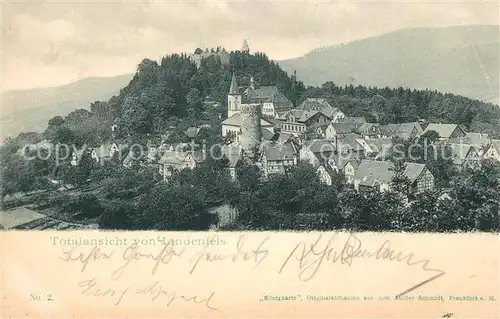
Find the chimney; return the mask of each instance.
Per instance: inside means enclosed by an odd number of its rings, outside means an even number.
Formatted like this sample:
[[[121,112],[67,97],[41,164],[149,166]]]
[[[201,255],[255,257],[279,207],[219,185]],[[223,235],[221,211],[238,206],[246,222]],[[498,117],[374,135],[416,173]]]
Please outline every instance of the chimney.
[[[256,89],[255,85],[255,81],[253,75],[250,80],[250,87],[253,91],[254,90]]]

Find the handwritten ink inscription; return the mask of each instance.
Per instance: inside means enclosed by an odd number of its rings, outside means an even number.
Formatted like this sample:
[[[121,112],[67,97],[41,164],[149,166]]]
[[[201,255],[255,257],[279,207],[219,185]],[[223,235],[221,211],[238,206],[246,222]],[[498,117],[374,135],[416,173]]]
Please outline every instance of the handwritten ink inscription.
[[[167,306],[183,302],[187,302],[202,305],[211,310],[217,310],[214,305],[216,292],[207,293],[180,293],[176,288],[153,278],[165,267],[172,262],[188,262],[188,266],[185,271],[190,275],[196,272],[203,272],[206,265],[217,263],[236,263],[248,265],[255,268],[271,259],[270,243],[271,239],[268,235],[261,240],[250,242],[247,234],[239,236],[233,248],[225,247],[223,253],[209,245],[200,247],[192,246],[177,246],[169,242],[164,245],[158,250],[152,252],[150,247],[139,246],[136,242],[120,252],[106,247],[94,247],[90,249],[83,247],[73,247],[64,249],[60,260],[77,264],[80,271],[85,272],[95,263],[103,263],[111,259],[118,260],[118,267],[112,269],[107,279],[99,280],[95,277],[79,282],[78,286],[82,295],[98,297],[108,297],[114,300],[114,305],[120,305],[126,296],[133,294],[150,297],[151,301],[164,300]],[[398,298],[446,274],[443,270],[430,268],[430,259],[417,259],[414,254],[395,250],[389,240],[384,241],[377,249],[369,250],[363,246],[362,241],[353,234],[349,234],[345,242],[340,241],[341,249],[335,248],[337,234],[332,235],[327,241],[323,240],[325,235],[320,233],[314,240],[308,243],[300,241],[291,246],[291,250],[285,254],[274,252],[275,256],[272,260],[277,263],[277,274],[282,274],[285,270],[296,272],[298,280],[309,281],[316,277],[320,268],[330,264],[337,264],[351,266],[355,260],[371,259],[376,260],[385,260],[402,263],[411,267],[418,266],[421,270],[434,273],[429,279],[414,285],[397,295]],[[150,262],[149,268],[153,282],[142,287],[128,286],[123,277],[124,273],[131,270],[132,265],[139,262]],[[115,287],[103,284],[111,279]]]
[[[114,305],[119,306],[127,295],[141,295],[149,297],[153,301],[163,299],[166,306],[169,306],[176,302],[191,302],[195,304],[203,305],[210,310],[217,310],[211,303],[216,292],[212,292],[206,296],[190,295],[179,294],[177,291],[168,289],[157,281],[140,288],[131,288],[130,286],[126,286],[123,288],[105,288],[99,284],[95,277],[79,282],[80,293],[85,296],[104,297],[108,296],[114,301]]]
[[[321,233],[314,243],[308,246],[303,242],[299,242],[291,252],[281,266],[279,273],[281,273],[289,264],[294,256],[298,260],[299,272],[298,278],[303,281],[308,281],[314,277],[320,268],[325,262],[346,264],[351,266],[355,259],[372,258],[379,260],[387,260],[406,263],[409,267],[419,265],[425,271],[438,273],[424,281],[419,283],[400,293],[395,297],[400,297],[444,275],[445,271],[438,269],[432,269],[428,266],[430,261],[426,259],[414,261],[415,257],[413,253],[406,253],[394,251],[391,247],[391,243],[387,240],[375,251],[369,251],[363,248],[361,240],[353,234],[350,234],[341,251],[339,251],[332,247],[333,243],[333,237],[329,239],[325,245],[321,246],[320,243],[323,236]]]

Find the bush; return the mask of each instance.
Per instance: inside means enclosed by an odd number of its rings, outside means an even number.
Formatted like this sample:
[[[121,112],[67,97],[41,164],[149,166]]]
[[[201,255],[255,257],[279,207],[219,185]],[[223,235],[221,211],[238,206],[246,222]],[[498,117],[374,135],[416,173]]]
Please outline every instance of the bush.
[[[70,212],[74,214],[76,217],[80,218],[87,217],[91,218],[100,216],[102,212],[102,207],[99,201],[95,195],[91,194],[82,194],[73,198],[70,202],[68,206]]]

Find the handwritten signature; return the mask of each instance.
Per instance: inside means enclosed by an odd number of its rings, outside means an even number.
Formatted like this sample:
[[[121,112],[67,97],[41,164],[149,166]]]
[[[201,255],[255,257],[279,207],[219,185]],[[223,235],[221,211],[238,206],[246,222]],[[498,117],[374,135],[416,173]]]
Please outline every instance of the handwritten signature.
[[[299,267],[299,279],[303,281],[308,281],[315,276],[324,262],[330,262],[334,263],[338,262],[351,266],[355,258],[374,258],[378,260],[387,260],[400,262],[404,262],[409,266],[413,266],[420,265],[422,270],[438,273],[428,279],[419,283],[400,293],[395,297],[400,297],[444,275],[445,271],[438,269],[434,269],[428,268],[429,260],[425,259],[415,261],[413,253],[404,254],[403,252],[396,252],[391,249],[391,242],[387,240],[375,251],[370,252],[363,248],[361,240],[351,233],[344,244],[343,249],[339,252],[332,247],[334,236],[329,239],[325,246],[321,247],[320,243],[323,237],[323,233],[319,235],[314,243],[309,245],[301,241],[295,247],[288,256],[279,270],[279,274],[284,270],[294,256],[297,258]]]
[[[157,281],[143,288],[130,289],[132,287],[127,287],[122,289],[106,288],[101,288],[94,276],[92,279],[82,281],[77,284],[81,289],[80,293],[86,296],[103,297],[108,296],[117,298],[114,304],[115,306],[119,305],[127,294],[143,295],[150,296],[152,301],[156,300],[160,297],[164,297],[166,301],[166,306],[169,306],[176,301],[192,302],[192,303],[205,305],[209,310],[216,311],[219,310],[211,305],[212,299],[216,293],[214,292],[210,293],[207,297],[199,297],[198,295],[188,296],[179,294],[174,290],[169,290],[165,288]]]

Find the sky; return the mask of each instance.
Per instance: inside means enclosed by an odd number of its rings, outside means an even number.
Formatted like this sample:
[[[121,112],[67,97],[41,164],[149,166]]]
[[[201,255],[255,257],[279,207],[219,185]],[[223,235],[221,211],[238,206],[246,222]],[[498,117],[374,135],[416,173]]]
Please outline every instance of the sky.
[[[265,52],[271,59],[280,60],[301,56],[318,47],[348,42],[411,27],[436,27],[458,25],[499,25],[499,10],[497,1],[463,1],[459,2],[403,1],[280,1],[151,1],[74,1],[70,2],[33,0],[28,2],[2,2],[1,81],[1,91],[63,85],[86,77],[114,76],[134,72],[139,62],[144,58],[157,59],[169,53],[193,52],[196,47],[222,46],[230,50],[240,49],[244,38],[248,40],[251,51]]]

